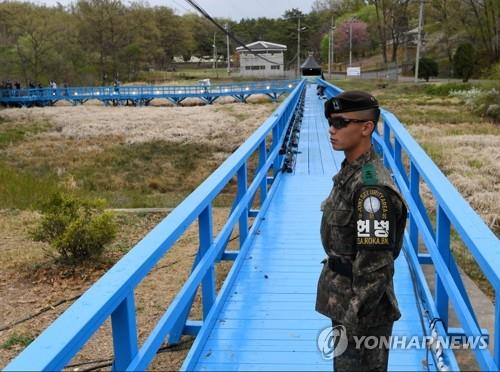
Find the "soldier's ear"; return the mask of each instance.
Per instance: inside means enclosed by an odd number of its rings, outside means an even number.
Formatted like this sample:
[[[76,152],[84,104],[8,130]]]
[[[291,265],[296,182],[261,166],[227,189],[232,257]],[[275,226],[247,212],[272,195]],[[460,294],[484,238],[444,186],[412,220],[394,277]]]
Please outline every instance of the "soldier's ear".
[[[365,136],[371,136],[372,133],[374,129],[375,125],[373,121],[368,121],[363,124],[362,135]]]

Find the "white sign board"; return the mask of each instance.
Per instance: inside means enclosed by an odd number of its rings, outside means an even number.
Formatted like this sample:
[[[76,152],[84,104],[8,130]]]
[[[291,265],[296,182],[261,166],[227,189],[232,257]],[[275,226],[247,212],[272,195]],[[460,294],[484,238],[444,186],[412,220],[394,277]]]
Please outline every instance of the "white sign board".
[[[348,67],[347,70],[347,76],[360,76],[361,74],[361,68],[359,67]]]

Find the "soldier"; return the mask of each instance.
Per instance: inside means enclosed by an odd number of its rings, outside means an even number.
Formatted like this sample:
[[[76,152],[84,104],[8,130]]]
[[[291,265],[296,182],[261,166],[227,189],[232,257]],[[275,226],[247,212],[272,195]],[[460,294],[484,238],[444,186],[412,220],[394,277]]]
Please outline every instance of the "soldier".
[[[334,184],[331,193],[320,205],[323,212],[320,230],[322,243],[327,255],[318,283],[316,305],[316,311],[332,319],[332,326],[344,326],[347,334],[348,344],[346,351],[333,359],[334,370],[340,371],[355,370],[370,370],[383,371],[387,370],[389,351],[387,347],[392,332],[393,322],[401,317],[393,286],[394,261],[400,252],[407,214],[407,209],[392,180],[390,174],[372,147],[371,136],[376,127],[380,112],[376,99],[368,93],[357,91],[346,91],[325,102],[325,115],[329,123],[330,142],[335,150],[344,151],[345,157],[340,170],[333,178]],[[375,336],[383,347],[365,348],[363,344],[357,349],[353,336]],[[385,345],[381,336],[386,338]]]

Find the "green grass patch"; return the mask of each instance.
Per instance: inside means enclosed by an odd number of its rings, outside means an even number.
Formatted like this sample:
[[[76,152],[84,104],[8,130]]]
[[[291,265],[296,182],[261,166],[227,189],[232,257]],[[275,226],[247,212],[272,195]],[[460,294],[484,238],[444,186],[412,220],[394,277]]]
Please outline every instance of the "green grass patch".
[[[49,195],[59,190],[60,188],[55,177],[47,175],[43,177],[38,177],[31,174],[20,171],[0,162],[0,208],[8,208],[31,209],[37,208],[43,203],[47,201]]]
[[[77,182],[78,192],[90,197],[104,197],[112,207],[123,208],[160,207],[173,207],[177,205],[198,186],[220,165],[220,160],[213,159],[213,154],[217,152],[227,152],[221,147],[204,144],[189,143],[185,144],[160,141],[155,142],[113,146],[93,158],[85,159],[73,169],[67,170]]]
[[[30,120],[26,121],[12,121],[4,117],[0,116],[0,149],[12,144],[28,139],[29,137],[52,129],[52,124],[46,121],[34,121]]]
[[[29,345],[34,339],[34,337],[30,335],[13,333],[1,346],[2,349],[5,349],[9,350],[15,347],[16,346],[22,346],[23,348]]]
[[[400,120],[402,122],[409,125],[416,124],[455,124],[476,122],[478,119],[476,115],[468,111],[462,112],[451,110],[443,110],[437,107],[422,107],[409,105],[401,107],[394,103],[388,109],[394,113]]]
[[[430,157],[437,166],[441,168],[444,163],[445,157],[445,153],[443,147],[443,146],[437,144],[431,143],[421,143],[421,146],[429,157]]]

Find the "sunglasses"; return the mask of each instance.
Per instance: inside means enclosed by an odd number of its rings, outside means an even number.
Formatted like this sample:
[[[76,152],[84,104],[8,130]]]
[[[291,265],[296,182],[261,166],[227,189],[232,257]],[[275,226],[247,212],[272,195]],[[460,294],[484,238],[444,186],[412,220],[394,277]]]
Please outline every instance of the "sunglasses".
[[[331,128],[332,126],[336,129],[341,129],[347,127],[351,122],[356,123],[361,123],[369,121],[367,120],[355,119],[351,119],[340,117],[336,117],[334,118],[330,118],[328,119],[329,125]]]

